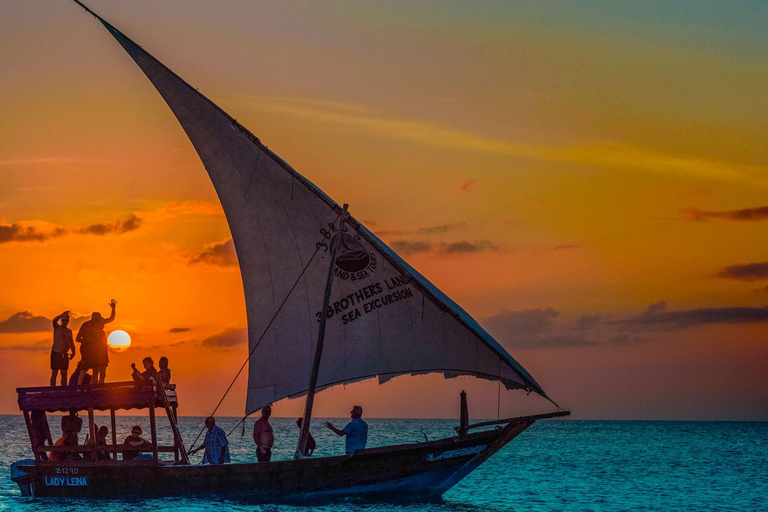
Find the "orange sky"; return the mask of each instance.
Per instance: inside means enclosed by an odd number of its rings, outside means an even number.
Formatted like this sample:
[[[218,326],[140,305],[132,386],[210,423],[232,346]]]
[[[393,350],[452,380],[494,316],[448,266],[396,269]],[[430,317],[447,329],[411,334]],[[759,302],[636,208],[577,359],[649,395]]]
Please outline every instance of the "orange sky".
[[[474,4],[470,13],[463,4],[250,3],[91,1],[90,6],[240,121],[277,153],[355,215],[476,318],[530,371],[549,394],[578,418],[768,420],[768,237],[768,154],[764,142],[768,124],[765,6],[759,3],[728,6],[669,3],[650,13],[637,6],[595,3],[575,9],[567,6]],[[116,328],[129,331],[135,344],[124,354],[112,354],[108,380],[124,380],[145,354],[169,356],[185,414],[209,414],[247,355],[242,287],[225,220],[210,182],[185,134],[150,83],[104,28],[75,5],[57,1],[23,3],[1,0],[0,55],[0,344],[3,348],[0,413],[15,413],[15,387],[46,384],[49,376],[50,318],[63,311],[108,313],[108,300],[118,300]],[[470,379],[447,381],[430,376],[398,379],[379,388],[369,382],[326,391],[317,398],[318,415],[345,415],[350,403],[362,403],[371,416],[454,417],[460,389],[469,389],[472,416],[496,416],[497,385]],[[547,408],[542,399],[503,393],[502,415]],[[224,415],[242,414],[246,383],[240,382],[222,407]],[[297,415],[303,403],[294,401],[276,405],[275,415]]]

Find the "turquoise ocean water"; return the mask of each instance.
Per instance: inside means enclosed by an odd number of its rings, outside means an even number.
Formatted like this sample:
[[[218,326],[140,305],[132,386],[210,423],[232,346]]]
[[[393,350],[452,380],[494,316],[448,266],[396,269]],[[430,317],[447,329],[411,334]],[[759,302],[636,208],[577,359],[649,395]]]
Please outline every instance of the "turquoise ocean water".
[[[347,511],[479,512],[500,510],[511,511],[631,511],[704,510],[751,511],[768,510],[768,423],[702,422],[541,421],[531,427],[445,495],[442,503],[399,505],[376,503],[333,503],[320,506],[258,505],[226,500],[191,497],[144,500],[81,500],[29,499],[20,497],[18,488],[10,479],[10,463],[30,456],[28,437],[21,416],[0,416],[0,472],[0,509],[25,511],[50,510],[102,510],[107,511],[181,509],[198,511],[261,510],[272,512]],[[381,446],[450,436],[455,420],[403,420],[369,419],[369,446]],[[289,459],[294,451],[298,431],[292,419],[274,418],[276,445],[272,460]],[[321,426],[325,418],[313,420],[312,431],[318,443],[317,456],[343,454],[343,441]],[[254,420],[248,420],[244,438],[238,431],[229,436],[233,462],[255,461],[254,446],[249,432]],[[182,435],[187,443],[194,439],[203,423],[202,418],[181,418]],[[118,434],[121,439],[128,434],[132,424],[139,423],[148,431],[147,418],[118,417]],[[229,433],[238,420],[234,418],[219,418],[219,424]],[[161,441],[170,442],[170,429],[162,428]],[[99,417],[96,423],[108,425],[109,417]],[[346,419],[334,419],[334,424],[343,425]]]

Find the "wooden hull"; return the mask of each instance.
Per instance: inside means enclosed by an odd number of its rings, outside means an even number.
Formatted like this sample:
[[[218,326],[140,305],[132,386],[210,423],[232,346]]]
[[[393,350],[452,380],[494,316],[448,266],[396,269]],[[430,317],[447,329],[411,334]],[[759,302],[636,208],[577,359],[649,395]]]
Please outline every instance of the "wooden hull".
[[[40,461],[18,462],[12,466],[12,478],[20,487],[24,496],[134,497],[205,495],[225,495],[252,501],[327,500],[354,498],[417,501],[430,501],[438,498],[512,439],[534,422],[529,420],[509,425],[502,430],[469,434],[462,439],[450,438],[437,441],[363,450],[351,456],[345,456],[264,463],[240,463],[221,465],[158,465],[151,461],[87,461],[65,462]]]

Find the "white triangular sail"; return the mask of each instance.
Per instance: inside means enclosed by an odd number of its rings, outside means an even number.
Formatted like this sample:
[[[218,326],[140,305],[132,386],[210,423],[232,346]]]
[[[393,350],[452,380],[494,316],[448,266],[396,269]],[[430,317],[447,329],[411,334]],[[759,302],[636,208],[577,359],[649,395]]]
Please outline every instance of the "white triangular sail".
[[[318,330],[331,244],[338,240],[340,206],[276,155],[241,125],[114,27],[97,16],[144,72],[173,111],[197,151],[215,187],[228,220],[240,265],[246,300],[250,357],[246,414],[274,401],[306,392]],[[350,216],[336,265],[318,387],[377,377],[383,382],[395,375],[441,373],[447,377],[469,375],[501,381],[508,388],[520,388],[547,396],[533,378],[491,337],[467,313],[399,257],[362,224]]]

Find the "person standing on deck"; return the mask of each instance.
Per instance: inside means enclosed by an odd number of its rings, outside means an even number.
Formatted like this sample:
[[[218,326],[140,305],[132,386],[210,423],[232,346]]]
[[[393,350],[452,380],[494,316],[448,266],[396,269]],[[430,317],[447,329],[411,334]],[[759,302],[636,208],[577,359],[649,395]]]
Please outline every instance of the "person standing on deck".
[[[308,434],[305,453],[303,455],[306,457],[311,457],[316,449],[316,441],[308,430],[307,434]],[[296,421],[296,424],[299,429],[301,429],[303,422],[303,417],[299,417]]]
[[[367,443],[368,425],[361,417],[363,412],[361,406],[355,405],[351,411],[351,416],[352,420],[341,430],[334,427],[330,422],[325,422],[327,427],[340,436],[346,436],[345,443],[345,450],[347,454],[352,454],[357,450],[364,449]]]
[[[226,436],[222,428],[216,426],[214,417],[208,417],[205,421],[205,425],[208,431],[202,444],[197,448],[189,451],[187,455],[191,455],[204,448],[203,464],[221,464],[230,462],[230,458]]]
[[[99,312],[93,312],[91,320],[85,322],[81,327],[75,341],[82,343],[81,350],[81,358],[84,369],[94,369],[94,383],[104,383],[106,374],[106,369],[109,362],[107,338],[104,328],[106,324],[115,320],[115,314],[116,302],[113,298],[109,304],[111,308],[111,314],[109,318],[104,319]],[[79,379],[78,386],[84,384]],[[84,378],[84,372],[80,374]]]
[[[74,358],[76,353],[72,332],[67,326],[70,319],[70,312],[66,311],[52,319],[53,329],[53,343],[51,351],[50,362],[51,372],[50,383],[51,387],[56,385],[56,377],[60,372],[60,378],[61,386],[67,386],[67,374],[70,360]],[[66,354],[71,351],[71,354]]]
[[[271,405],[266,405],[262,410],[262,417],[255,422],[253,432],[253,439],[257,446],[257,460],[260,462],[269,462],[271,459],[271,449],[274,443],[274,436],[273,429],[268,420],[271,415]]]

